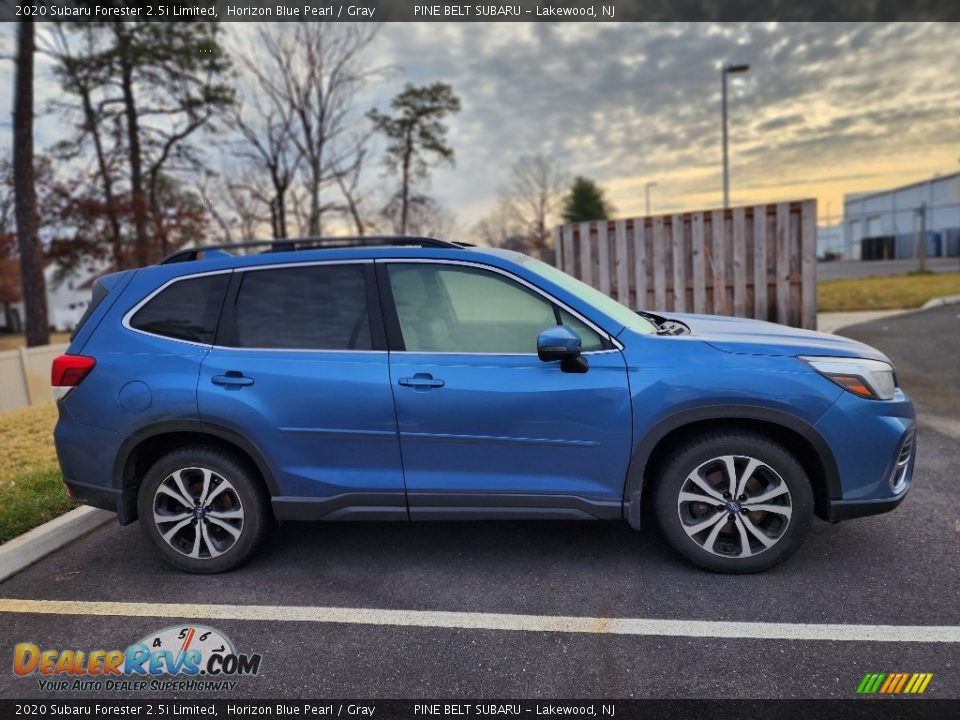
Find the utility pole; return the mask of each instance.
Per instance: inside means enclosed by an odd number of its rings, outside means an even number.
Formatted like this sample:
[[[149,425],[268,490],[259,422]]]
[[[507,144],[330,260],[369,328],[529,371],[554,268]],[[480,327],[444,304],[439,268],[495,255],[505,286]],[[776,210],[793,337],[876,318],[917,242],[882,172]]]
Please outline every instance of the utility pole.
[[[728,146],[727,74],[742,73],[749,71],[750,66],[747,64],[740,64],[736,65],[726,64],[721,68],[722,86],[722,139],[723,161],[723,205],[724,209],[729,208],[729,169]]]
[[[918,255],[918,271],[921,275],[926,273],[926,252],[927,248],[926,225],[926,203],[922,203],[917,210],[919,223],[918,224],[919,228],[918,235],[915,245]]]
[[[646,183],[644,188],[645,192],[645,213],[648,217],[651,213],[651,209],[650,190],[659,184],[655,181],[651,181]]]

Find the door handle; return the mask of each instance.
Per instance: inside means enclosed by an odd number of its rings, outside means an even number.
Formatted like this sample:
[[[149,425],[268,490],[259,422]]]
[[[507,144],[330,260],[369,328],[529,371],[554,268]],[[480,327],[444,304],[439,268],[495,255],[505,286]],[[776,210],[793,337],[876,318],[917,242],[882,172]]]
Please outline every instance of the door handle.
[[[229,387],[237,387],[250,386],[254,384],[254,379],[247,377],[236,371],[231,371],[223,375],[213,376],[211,380],[214,384]]]
[[[446,384],[443,380],[434,378],[428,373],[418,373],[411,377],[404,377],[399,379],[398,384],[403,386],[412,387],[416,390],[427,390],[431,388],[437,388],[442,387]]]

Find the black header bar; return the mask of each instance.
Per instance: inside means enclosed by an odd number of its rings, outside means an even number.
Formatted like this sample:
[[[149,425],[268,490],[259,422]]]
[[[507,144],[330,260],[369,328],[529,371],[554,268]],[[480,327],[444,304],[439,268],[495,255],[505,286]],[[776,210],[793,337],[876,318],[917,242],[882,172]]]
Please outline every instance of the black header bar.
[[[800,700],[517,700],[439,699],[403,700],[288,699],[278,700],[219,699],[169,700],[160,699],[100,700],[78,700],[49,697],[37,700],[0,700],[0,716],[6,719],[56,717],[127,718],[216,718],[220,720],[255,717],[288,718],[340,718],[344,720],[423,720],[438,719],[479,720],[517,718],[536,720],[613,718],[619,720],[733,720],[740,718],[754,720],[846,720],[871,719],[936,720],[956,717],[957,701],[943,699],[903,700],[890,699]]]
[[[162,22],[184,20],[279,22],[330,21],[348,22],[589,22],[648,21],[883,21],[960,20],[960,3],[955,0],[508,0],[504,2],[451,2],[447,0],[237,0],[34,0],[0,0],[0,20],[68,20],[72,21],[141,20]]]

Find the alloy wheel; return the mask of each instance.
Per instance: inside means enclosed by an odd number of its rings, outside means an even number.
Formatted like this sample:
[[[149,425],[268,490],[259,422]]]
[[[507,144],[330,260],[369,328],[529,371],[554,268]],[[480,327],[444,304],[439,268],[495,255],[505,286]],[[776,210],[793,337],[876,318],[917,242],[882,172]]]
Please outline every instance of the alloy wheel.
[[[778,472],[758,458],[742,455],[724,455],[707,460],[690,473],[682,485],[677,500],[677,507],[683,530],[702,550],[722,557],[745,558],[757,555],[771,548],[784,536],[791,521],[792,501],[789,488]]]
[[[210,559],[218,557],[232,548],[243,532],[244,513],[239,494],[227,478],[207,468],[191,467],[173,471],[159,485],[153,497],[153,520],[162,540],[179,553],[194,559]]]

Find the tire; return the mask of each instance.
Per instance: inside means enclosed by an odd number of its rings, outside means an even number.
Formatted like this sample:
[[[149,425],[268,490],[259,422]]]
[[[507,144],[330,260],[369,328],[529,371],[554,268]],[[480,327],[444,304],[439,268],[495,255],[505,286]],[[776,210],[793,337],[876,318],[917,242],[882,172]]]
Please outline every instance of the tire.
[[[657,522],[671,547],[695,565],[714,572],[739,574],[765,571],[785,560],[797,550],[809,532],[813,517],[814,499],[810,481],[797,459],[782,446],[760,434],[738,432],[712,434],[690,440],[673,447],[667,460],[660,466],[653,497]],[[733,496],[725,497],[730,491],[730,462],[735,476]]]
[[[229,570],[243,563],[261,542],[272,519],[269,509],[269,500],[257,474],[246,464],[231,454],[206,446],[190,446],[165,454],[148,471],[138,491],[138,510],[141,529],[169,564],[190,573],[217,573]],[[206,492],[206,502],[198,504]]]

